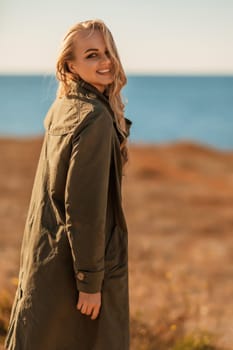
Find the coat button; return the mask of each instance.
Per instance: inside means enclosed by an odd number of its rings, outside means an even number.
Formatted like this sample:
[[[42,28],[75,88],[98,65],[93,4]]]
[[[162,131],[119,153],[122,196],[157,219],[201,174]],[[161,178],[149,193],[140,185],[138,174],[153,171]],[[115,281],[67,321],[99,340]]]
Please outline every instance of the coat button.
[[[84,273],[80,272],[77,274],[77,278],[80,280],[83,280],[85,276]]]

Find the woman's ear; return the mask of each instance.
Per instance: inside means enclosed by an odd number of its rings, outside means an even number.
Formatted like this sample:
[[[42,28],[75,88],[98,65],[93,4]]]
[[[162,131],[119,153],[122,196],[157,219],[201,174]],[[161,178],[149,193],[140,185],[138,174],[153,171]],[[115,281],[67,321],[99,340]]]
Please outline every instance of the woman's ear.
[[[74,63],[70,61],[68,61],[67,64],[70,71],[71,72],[77,74],[78,73],[76,67]]]

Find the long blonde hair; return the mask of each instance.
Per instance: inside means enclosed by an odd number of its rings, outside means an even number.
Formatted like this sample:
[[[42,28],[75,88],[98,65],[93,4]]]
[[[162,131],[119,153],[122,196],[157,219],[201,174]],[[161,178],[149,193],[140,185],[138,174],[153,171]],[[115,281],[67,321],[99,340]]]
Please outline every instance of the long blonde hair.
[[[108,85],[107,92],[109,99],[109,103],[115,115],[118,126],[121,130],[126,131],[126,125],[124,115],[125,104],[123,102],[121,92],[122,87],[128,82],[123,68],[120,59],[112,34],[103,21],[97,19],[95,20],[89,20],[82,22],[80,22],[70,28],[70,29],[63,39],[62,46],[56,64],[56,76],[59,81],[57,93],[57,97],[61,97],[68,94],[71,88],[70,83],[72,81],[78,81],[78,76],[70,71],[67,62],[74,60],[75,41],[79,33],[86,31],[92,34],[94,30],[99,30],[102,34],[113,65],[113,70],[114,78],[112,83]],[[121,151],[123,166],[128,160],[127,138],[121,143]]]

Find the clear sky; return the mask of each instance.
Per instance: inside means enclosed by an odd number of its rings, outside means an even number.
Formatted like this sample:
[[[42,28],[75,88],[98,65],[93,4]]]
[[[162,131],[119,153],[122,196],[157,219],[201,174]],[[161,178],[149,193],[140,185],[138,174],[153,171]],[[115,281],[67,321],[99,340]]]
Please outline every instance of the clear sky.
[[[99,18],[105,21],[114,36],[122,61],[127,73],[184,74],[212,74],[233,74],[233,0],[92,0],[0,0],[0,73],[54,73],[55,63],[60,43],[64,35],[71,26],[77,22],[94,18]]]

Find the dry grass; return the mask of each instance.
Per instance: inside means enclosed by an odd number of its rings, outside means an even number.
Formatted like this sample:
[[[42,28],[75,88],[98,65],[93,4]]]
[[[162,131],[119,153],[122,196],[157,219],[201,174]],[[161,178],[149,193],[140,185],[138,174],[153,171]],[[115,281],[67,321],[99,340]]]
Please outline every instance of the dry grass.
[[[176,320],[175,319],[173,324],[166,323],[166,314],[163,315],[163,324],[161,323],[160,327],[155,332],[141,319],[141,315],[139,313],[136,318],[131,318],[131,349],[138,350],[218,350],[218,348],[213,345],[215,337],[207,332],[199,331],[199,330],[189,335],[184,335],[183,325],[184,319],[180,318]],[[3,350],[3,344],[7,329],[12,303],[13,302],[12,297],[5,289],[0,292],[0,350]]]
[[[13,300],[12,299],[11,295],[5,290],[0,290],[0,344],[2,344],[6,335],[10,314],[11,309]]]
[[[129,269],[131,324],[131,350],[233,350],[233,334],[232,330],[233,318],[233,287],[232,283],[233,271],[233,221],[232,217],[233,207],[233,153],[222,152],[190,143],[180,143],[171,145],[149,146],[130,145],[130,160],[123,182],[123,199],[129,230]],[[0,283],[2,289],[0,299],[0,333],[3,340],[15,289],[15,278],[18,272],[19,251],[29,198],[42,139],[16,141],[0,140],[1,151],[0,160],[2,165],[0,187],[1,194],[0,217],[1,222],[0,245],[0,264],[1,268]]]

